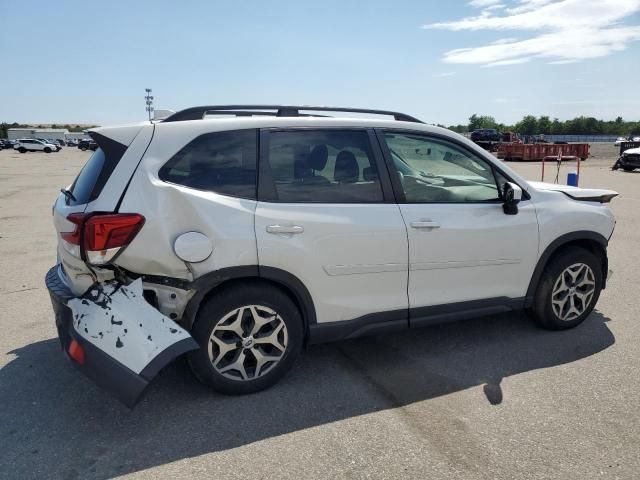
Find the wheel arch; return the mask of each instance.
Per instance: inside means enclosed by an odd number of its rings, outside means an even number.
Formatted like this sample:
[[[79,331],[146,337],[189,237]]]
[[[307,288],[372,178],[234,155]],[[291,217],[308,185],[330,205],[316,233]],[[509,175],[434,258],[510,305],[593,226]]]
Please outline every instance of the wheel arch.
[[[253,265],[224,268],[205,275],[195,280],[191,286],[196,292],[188,302],[183,313],[181,325],[188,330],[192,329],[201,304],[211,296],[225,288],[231,288],[239,285],[248,280],[259,281],[275,286],[288,295],[300,311],[304,323],[305,341],[309,330],[309,326],[317,323],[315,308],[311,295],[305,285],[295,276],[290,273],[278,268]]]
[[[539,258],[535,268],[526,294],[525,305],[527,308],[532,306],[536,290],[540,279],[545,268],[557,253],[571,246],[580,247],[589,251],[601,259],[603,279],[603,290],[606,286],[606,280],[608,269],[607,247],[608,241],[604,236],[597,232],[591,231],[577,231],[565,234],[557,238],[548,245]]]

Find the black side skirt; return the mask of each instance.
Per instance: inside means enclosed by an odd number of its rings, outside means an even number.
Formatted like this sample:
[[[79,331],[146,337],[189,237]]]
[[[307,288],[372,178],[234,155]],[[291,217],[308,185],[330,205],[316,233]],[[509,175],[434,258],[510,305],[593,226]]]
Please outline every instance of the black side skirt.
[[[525,298],[515,298],[500,297],[495,298],[416,308],[407,310],[403,309],[366,315],[352,320],[313,324],[309,326],[309,344],[316,344],[369,335],[388,333],[397,331],[462,320],[466,320],[506,312],[523,309],[525,305]]]

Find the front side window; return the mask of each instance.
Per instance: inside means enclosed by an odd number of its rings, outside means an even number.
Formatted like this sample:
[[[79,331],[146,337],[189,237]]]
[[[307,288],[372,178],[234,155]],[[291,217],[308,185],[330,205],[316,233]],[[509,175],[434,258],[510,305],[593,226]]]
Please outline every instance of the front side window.
[[[356,203],[374,203],[383,201],[383,195],[373,154],[366,131],[330,130],[302,130],[298,131],[276,131],[270,133],[268,153],[268,163],[277,201],[284,202]]]
[[[257,130],[237,130],[231,131],[208,133],[196,138],[185,146],[168,161],[159,171],[159,176],[162,180],[196,189],[209,191],[224,195],[250,199],[256,199],[256,186]]]
[[[406,201],[410,203],[445,203],[488,202],[500,200],[500,195],[492,166],[487,162],[453,143],[437,138],[409,134],[386,132],[384,136],[400,180]]]

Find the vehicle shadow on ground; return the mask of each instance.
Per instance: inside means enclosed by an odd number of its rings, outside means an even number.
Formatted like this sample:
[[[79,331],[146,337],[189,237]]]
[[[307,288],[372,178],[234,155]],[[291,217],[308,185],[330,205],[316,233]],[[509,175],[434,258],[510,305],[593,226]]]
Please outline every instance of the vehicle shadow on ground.
[[[62,356],[57,339],[38,342],[10,352],[17,357],[0,370],[0,442],[0,462],[9,478],[108,478],[199,455],[233,448],[292,432],[390,408],[399,407],[469,388],[483,386],[484,393],[477,401],[498,404],[503,401],[500,383],[504,377],[574,361],[596,354],[614,344],[615,338],[605,323],[609,320],[596,311],[579,328],[553,333],[539,329],[522,313],[513,313],[393,334],[310,347],[302,356],[295,369],[276,386],[266,391],[243,397],[228,397],[212,393],[195,381],[182,359],[163,372],[134,410],[128,410],[73,369]]]

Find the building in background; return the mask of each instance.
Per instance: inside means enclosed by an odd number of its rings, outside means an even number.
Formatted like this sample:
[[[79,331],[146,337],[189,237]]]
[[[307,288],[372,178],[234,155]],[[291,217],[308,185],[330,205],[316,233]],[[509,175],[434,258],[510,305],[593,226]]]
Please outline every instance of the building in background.
[[[9,128],[7,131],[8,139],[12,140],[24,138],[40,138],[56,140],[84,139],[88,139],[89,137],[85,132],[70,132],[66,129],[38,128]]]
[[[66,135],[66,139],[69,140],[75,140],[90,139],[89,135],[83,132],[68,132]]]

